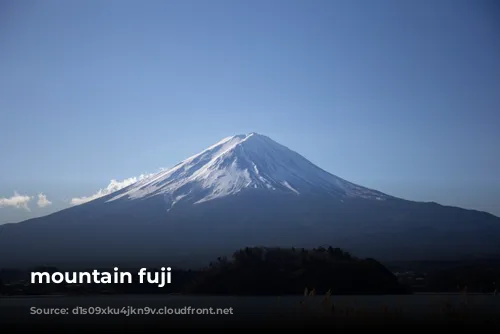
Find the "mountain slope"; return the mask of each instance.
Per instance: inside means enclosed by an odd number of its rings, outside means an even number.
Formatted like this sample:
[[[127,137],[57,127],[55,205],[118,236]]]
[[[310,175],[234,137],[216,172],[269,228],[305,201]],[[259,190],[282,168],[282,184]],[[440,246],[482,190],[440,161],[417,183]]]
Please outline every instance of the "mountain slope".
[[[500,246],[496,239],[500,232],[500,218],[483,212],[403,200],[346,181],[319,168],[300,155],[264,136],[252,133],[226,138],[198,154],[183,161],[175,166],[106,196],[47,216],[15,224],[4,225],[0,235],[0,254],[11,254],[0,258],[0,265],[18,266],[47,264],[116,265],[133,264],[143,266],[169,263],[178,265],[201,264],[223,254],[248,246],[315,247],[322,244],[344,248],[358,255],[383,259],[399,260],[466,257],[500,255]]]

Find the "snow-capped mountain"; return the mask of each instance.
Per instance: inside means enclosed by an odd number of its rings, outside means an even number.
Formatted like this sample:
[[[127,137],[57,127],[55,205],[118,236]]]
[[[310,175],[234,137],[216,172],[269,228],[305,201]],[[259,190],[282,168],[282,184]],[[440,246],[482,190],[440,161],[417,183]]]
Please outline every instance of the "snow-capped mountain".
[[[81,263],[89,267],[101,265],[164,265],[166,260],[171,265],[206,264],[215,257],[231,253],[237,249],[248,246],[314,247],[321,245],[331,245],[349,250],[359,256],[398,260],[448,259],[465,257],[500,256],[500,218],[487,213],[430,203],[408,201],[357,185],[327,172],[318,167],[299,154],[263,135],[251,133],[228,137],[174,166],[107,195],[53,214],[15,224],[2,225],[0,232],[0,254],[13,254],[0,257],[0,265],[17,266],[64,263],[74,265]]]
[[[331,174],[316,166],[299,154],[276,142],[266,136],[255,133],[251,133],[247,135],[238,135],[225,138],[201,152],[183,161],[172,168],[135,183],[106,201],[111,202],[122,198],[135,199],[163,195],[169,210],[179,201],[189,201],[196,204],[235,194],[246,189],[267,189],[273,191],[294,194],[298,196],[302,194],[335,197],[339,199],[346,197],[357,197],[380,200],[385,200],[388,196],[382,193],[356,185]]]

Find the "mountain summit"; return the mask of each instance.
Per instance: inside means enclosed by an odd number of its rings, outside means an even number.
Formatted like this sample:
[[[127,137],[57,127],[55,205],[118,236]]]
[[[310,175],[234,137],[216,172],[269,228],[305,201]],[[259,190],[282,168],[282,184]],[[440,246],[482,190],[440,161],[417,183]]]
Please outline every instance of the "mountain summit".
[[[299,154],[265,136],[253,132],[247,135],[238,135],[225,138],[201,152],[183,161],[172,168],[135,183],[109,199],[108,203],[122,198],[135,199],[163,195],[169,210],[177,203],[181,201],[197,204],[235,194],[248,189],[265,189],[273,191],[298,195],[311,195],[333,197],[339,199],[347,197],[358,197],[381,200],[385,199],[389,196],[382,193],[356,185],[331,174],[318,167]]]
[[[500,245],[497,239],[500,234],[500,218],[484,212],[444,206],[434,203],[408,201],[354,184],[321,169],[299,154],[263,135],[251,133],[228,137],[172,167],[98,199],[45,216],[14,224],[3,225],[0,235],[0,254],[14,254],[10,257],[0,257],[0,265],[19,266],[49,264],[74,266],[80,263],[90,267],[101,265],[164,265],[166,260],[171,265],[185,266],[204,264],[213,258],[247,246],[290,247],[316,247],[320,245],[331,245],[348,250],[359,256],[373,257],[383,260],[416,260],[500,256]]]

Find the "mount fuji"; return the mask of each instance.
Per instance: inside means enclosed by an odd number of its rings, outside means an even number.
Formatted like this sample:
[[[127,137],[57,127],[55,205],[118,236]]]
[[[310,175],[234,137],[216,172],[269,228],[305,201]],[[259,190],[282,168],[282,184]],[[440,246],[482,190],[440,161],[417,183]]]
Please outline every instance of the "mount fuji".
[[[176,165],[112,193],[89,202],[42,217],[14,224],[5,224],[0,232],[0,254],[12,254],[0,258],[0,265],[19,266],[48,264],[61,265],[141,265],[163,263],[166,259],[175,265],[203,264],[217,256],[226,255],[237,249],[249,246],[314,247],[324,244],[347,249],[358,255],[390,260],[433,259],[446,259],[468,257],[486,257],[500,255],[500,218],[484,212],[445,206],[430,202],[415,202],[402,199],[349,182],[318,167],[299,154],[263,135],[252,133],[228,137]]]

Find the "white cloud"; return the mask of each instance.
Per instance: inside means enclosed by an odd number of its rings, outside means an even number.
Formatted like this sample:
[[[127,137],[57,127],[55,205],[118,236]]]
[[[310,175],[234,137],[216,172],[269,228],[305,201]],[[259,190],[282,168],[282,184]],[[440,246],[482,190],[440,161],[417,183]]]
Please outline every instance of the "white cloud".
[[[73,205],[79,205],[93,200],[107,195],[124,188],[134,183],[150,176],[154,175],[154,173],[150,174],[142,174],[138,177],[133,177],[125,179],[126,180],[118,181],[113,178],[105,189],[101,189],[92,195],[83,197],[72,198],[70,202]]]
[[[32,197],[25,195],[21,195],[19,194],[15,191],[13,196],[9,198],[0,198],[0,207],[9,207],[22,208],[28,211],[30,211],[28,204]]]
[[[48,206],[52,204],[52,202],[48,200],[46,195],[42,193],[38,194],[38,201],[37,203],[38,207],[42,208]]]

